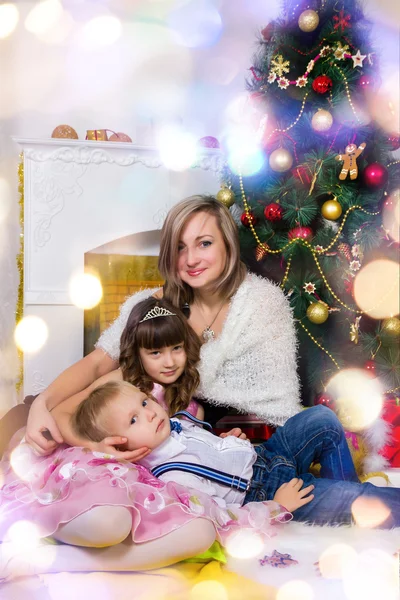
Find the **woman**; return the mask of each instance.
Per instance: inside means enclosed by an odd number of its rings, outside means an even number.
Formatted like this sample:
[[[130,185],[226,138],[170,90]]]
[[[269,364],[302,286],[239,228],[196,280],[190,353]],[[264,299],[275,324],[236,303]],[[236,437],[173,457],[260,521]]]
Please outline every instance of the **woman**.
[[[120,315],[99,340],[93,352],[65,371],[35,400],[30,411],[25,438],[40,457],[55,450],[63,439],[50,412],[62,402],[87,387],[100,377],[118,367],[120,337],[133,305],[151,295],[163,295],[175,306],[189,308],[189,323],[203,341],[199,368],[201,380],[200,395],[210,403],[226,408],[232,406],[243,412],[254,412],[269,423],[280,425],[299,410],[299,385],[296,369],[296,343],[293,320],[289,306],[281,290],[269,281],[247,274],[244,266],[241,262],[237,228],[228,210],[212,197],[194,196],[179,203],[170,210],[162,230],[159,264],[159,269],[166,281],[163,290],[145,290],[129,298],[122,307]],[[123,520],[119,514],[113,519],[105,516],[125,507],[107,506],[95,506],[59,528],[55,537],[66,543],[85,546],[119,546],[124,532],[114,532],[113,522],[129,522],[128,514]],[[101,450],[130,461],[139,460],[147,451],[146,447],[129,453],[115,449],[116,441],[105,439]],[[164,563],[176,561],[176,554],[172,550],[163,558]],[[198,536],[197,546],[205,546],[204,536]],[[180,528],[184,537],[184,527],[196,527],[191,521]],[[180,544],[185,553],[189,551],[186,544]],[[210,541],[210,528],[205,538]],[[108,569],[103,559],[102,570]],[[52,435],[44,437],[45,429]],[[179,530],[163,536],[178,534]],[[190,552],[196,552],[196,548],[192,546]],[[165,542],[163,549],[170,547]]]
[[[162,290],[145,290],[130,297],[121,308],[120,315],[99,339],[93,352],[65,371],[35,400],[29,414],[26,439],[40,455],[53,450],[62,439],[50,411],[62,401],[88,386],[101,376],[118,367],[120,337],[133,305],[151,295],[164,295],[173,305],[189,309],[188,322],[203,341],[199,368],[201,380],[199,395],[213,405],[234,408],[242,412],[253,412],[272,425],[280,425],[300,410],[296,355],[296,342],[294,325],[289,305],[282,292],[275,284],[247,273],[244,265],[241,261],[237,228],[228,210],[212,197],[193,196],[175,205],[169,212],[162,230],[159,261],[159,269],[166,282]],[[54,440],[46,440],[41,433],[47,428]],[[130,460],[140,457],[120,455]]]

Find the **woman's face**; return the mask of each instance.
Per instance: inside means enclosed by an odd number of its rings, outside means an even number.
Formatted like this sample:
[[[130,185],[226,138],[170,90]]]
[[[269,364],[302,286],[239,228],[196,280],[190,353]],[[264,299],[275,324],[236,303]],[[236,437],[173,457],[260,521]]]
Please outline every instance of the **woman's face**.
[[[194,289],[198,289],[203,291],[212,286],[222,273],[226,265],[227,255],[225,244],[215,216],[204,212],[194,214],[187,222],[182,231],[179,242],[178,249],[177,271],[180,279]]]

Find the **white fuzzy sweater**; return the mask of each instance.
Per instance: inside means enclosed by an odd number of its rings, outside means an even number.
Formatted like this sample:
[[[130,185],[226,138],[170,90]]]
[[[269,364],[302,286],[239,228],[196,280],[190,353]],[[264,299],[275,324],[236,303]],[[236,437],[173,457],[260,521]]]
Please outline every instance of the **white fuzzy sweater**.
[[[288,418],[301,410],[299,399],[299,381],[297,373],[296,356],[297,344],[293,319],[289,303],[278,286],[263,278],[252,275],[248,275],[232,298],[229,310],[221,334],[216,338],[203,345],[201,349],[201,360],[199,366],[201,384],[197,395],[205,398],[213,404],[231,406],[244,413],[254,413],[268,423],[281,426]],[[121,335],[133,306],[154,293],[155,289],[147,289],[131,296],[123,305],[119,316],[114,322],[101,336],[96,345],[116,361],[119,357],[119,347]]]

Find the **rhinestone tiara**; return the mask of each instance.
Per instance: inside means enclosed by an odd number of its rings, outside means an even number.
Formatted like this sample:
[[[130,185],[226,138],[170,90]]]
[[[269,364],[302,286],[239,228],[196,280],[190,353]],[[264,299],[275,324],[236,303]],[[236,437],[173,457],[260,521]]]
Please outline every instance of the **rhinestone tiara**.
[[[139,323],[141,323],[148,320],[160,317],[171,316],[176,316],[176,314],[162,307],[156,306],[155,307],[147,312],[145,316]]]

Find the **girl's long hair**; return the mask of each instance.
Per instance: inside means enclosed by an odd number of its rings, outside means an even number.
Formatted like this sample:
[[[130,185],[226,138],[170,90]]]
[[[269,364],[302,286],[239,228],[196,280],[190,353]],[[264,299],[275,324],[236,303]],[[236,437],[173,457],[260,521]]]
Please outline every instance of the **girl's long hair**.
[[[196,366],[200,357],[200,341],[196,334],[190,326],[182,312],[163,299],[158,299],[151,297],[139,303],[133,307],[124,330],[121,336],[119,362],[124,380],[136,386],[145,393],[150,394],[153,387],[154,382],[147,374],[144,369],[140,358],[139,349],[160,349],[167,346],[174,346],[183,343],[187,358],[186,365],[182,374],[177,380],[166,387],[165,392],[165,401],[171,415],[188,407],[189,403],[199,384],[200,378]],[[151,309],[156,307],[163,308],[171,312],[174,316],[164,316],[152,318],[140,323]]]

